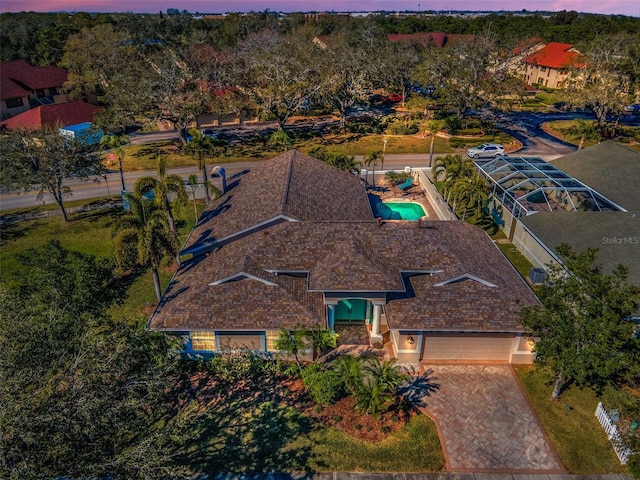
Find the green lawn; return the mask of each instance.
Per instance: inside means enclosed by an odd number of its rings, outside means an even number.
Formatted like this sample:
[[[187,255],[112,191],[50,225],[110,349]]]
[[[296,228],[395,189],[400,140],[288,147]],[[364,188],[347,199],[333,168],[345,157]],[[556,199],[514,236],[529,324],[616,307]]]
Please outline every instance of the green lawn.
[[[573,385],[562,393],[559,402],[550,399],[553,387],[550,372],[527,366],[515,366],[515,371],[527,395],[551,440],[563,463],[570,473],[581,474],[628,473],[626,468],[621,465],[594,413],[600,399],[589,389],[582,389]]]
[[[51,240],[58,240],[63,247],[103,258],[111,258],[113,250],[112,230],[122,212],[119,208],[70,214],[68,223],[63,223],[61,216],[22,221],[3,225],[0,234],[0,281],[8,282],[22,271],[18,256],[29,249],[42,247]],[[111,312],[115,319],[125,318],[132,321],[148,317],[148,304],[156,304],[151,271],[147,270],[123,277],[119,280],[125,282],[129,285],[126,295],[119,304],[112,306]],[[180,242],[184,241],[195,223],[192,205],[186,205],[176,215],[180,236]],[[42,211],[42,207],[3,212],[3,216],[10,216],[14,214],[35,213]],[[171,268],[161,268],[160,273],[163,287],[167,286],[172,275]],[[77,201],[76,206],[89,202]],[[199,210],[205,206],[199,202]]]
[[[193,443],[186,454],[186,463],[202,473],[213,474],[221,472],[274,471],[289,473],[312,472],[380,472],[384,471],[439,472],[446,467],[435,424],[425,415],[418,415],[396,433],[377,443],[370,443],[358,440],[338,430],[324,426],[290,407],[279,406],[271,402],[258,403],[250,399],[237,399],[208,407],[205,422],[200,423],[201,428],[193,432]]]

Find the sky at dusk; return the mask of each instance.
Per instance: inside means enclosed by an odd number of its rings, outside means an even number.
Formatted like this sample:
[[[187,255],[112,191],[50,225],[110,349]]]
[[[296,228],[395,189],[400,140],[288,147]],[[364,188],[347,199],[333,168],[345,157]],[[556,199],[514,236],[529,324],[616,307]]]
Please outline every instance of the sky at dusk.
[[[189,12],[216,13],[272,10],[285,12],[298,11],[332,11],[425,10],[445,11],[450,10],[474,10],[481,9],[486,11],[507,10],[514,11],[522,9],[548,11],[574,10],[580,12],[640,16],[640,0],[484,0],[480,3],[476,0],[0,0],[0,12],[36,11],[41,12],[68,11],[156,13],[171,8],[187,9]]]

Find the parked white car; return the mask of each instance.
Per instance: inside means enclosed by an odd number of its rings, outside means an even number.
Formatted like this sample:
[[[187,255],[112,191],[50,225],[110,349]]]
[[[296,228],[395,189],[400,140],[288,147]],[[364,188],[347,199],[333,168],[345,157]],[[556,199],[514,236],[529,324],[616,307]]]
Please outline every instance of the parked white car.
[[[504,154],[504,148],[502,144],[483,144],[476,147],[469,148],[467,151],[467,155],[471,158],[477,159],[483,157],[494,157]]]

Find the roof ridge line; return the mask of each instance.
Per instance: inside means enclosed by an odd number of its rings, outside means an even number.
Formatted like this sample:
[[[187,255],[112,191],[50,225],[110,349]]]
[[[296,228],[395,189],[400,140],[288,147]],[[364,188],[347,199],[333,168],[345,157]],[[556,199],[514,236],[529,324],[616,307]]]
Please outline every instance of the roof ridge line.
[[[286,207],[288,204],[288,198],[290,190],[292,177],[293,163],[293,152],[289,157],[288,161],[287,170],[285,176],[285,186],[281,203],[281,212],[283,215],[286,211]],[[287,156],[287,152],[283,155]],[[294,150],[289,150],[292,152]]]

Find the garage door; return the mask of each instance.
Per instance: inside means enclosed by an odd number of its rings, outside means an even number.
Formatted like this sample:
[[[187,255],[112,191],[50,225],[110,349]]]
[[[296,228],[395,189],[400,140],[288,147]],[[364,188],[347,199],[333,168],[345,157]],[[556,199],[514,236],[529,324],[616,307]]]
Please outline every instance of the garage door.
[[[423,360],[468,360],[479,361],[483,360],[492,361],[509,361],[511,352],[513,347],[514,336],[510,335],[433,334],[428,334],[425,339]]]

